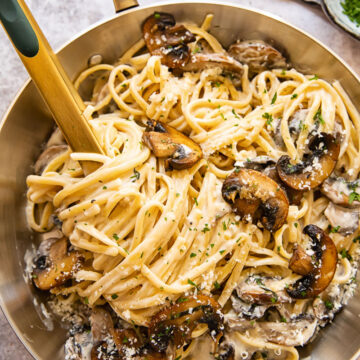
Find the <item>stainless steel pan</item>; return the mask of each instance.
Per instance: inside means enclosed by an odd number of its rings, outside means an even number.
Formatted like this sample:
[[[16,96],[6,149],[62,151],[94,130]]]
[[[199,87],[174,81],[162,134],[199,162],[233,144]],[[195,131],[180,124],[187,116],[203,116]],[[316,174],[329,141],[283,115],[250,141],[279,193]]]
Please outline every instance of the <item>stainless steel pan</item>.
[[[32,170],[32,165],[39,154],[42,144],[53,129],[54,124],[45,106],[33,85],[30,81],[19,93],[4,118],[0,133],[0,303],[10,323],[31,354],[37,359],[63,359],[63,346],[66,332],[57,322],[53,331],[48,331],[40,318],[37,303],[42,301],[42,296],[24,281],[24,253],[37,238],[26,225],[24,206],[26,202],[26,177]],[[74,78],[82,69],[86,68],[90,55],[101,54],[106,62],[113,62],[131,45],[141,36],[140,25],[144,18],[155,10],[173,13],[178,21],[191,21],[200,24],[207,12],[216,14],[211,32],[226,46],[239,38],[246,39],[254,39],[258,38],[274,43],[288,54],[291,61],[297,69],[307,72],[315,73],[328,80],[339,79],[356,105],[360,110],[360,80],[342,60],[310,36],[286,23],[269,15],[253,10],[223,3],[210,3],[182,2],[139,8],[132,8],[92,28],[65,46],[59,53],[59,57],[70,77]],[[311,360],[348,360],[355,356],[360,344],[360,300],[359,291],[346,308],[337,316],[332,326],[325,328],[314,342],[302,351],[303,358],[311,354]]]

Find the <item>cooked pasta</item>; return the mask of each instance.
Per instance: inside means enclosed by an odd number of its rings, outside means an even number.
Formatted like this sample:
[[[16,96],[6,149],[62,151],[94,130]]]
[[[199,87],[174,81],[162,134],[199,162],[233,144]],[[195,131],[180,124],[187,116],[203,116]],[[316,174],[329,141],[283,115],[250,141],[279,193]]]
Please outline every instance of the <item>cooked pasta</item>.
[[[336,285],[350,286],[354,279],[358,229],[358,217],[356,228],[344,234],[323,214],[332,201],[316,188],[302,189],[300,202],[289,204],[285,222],[275,231],[239,215],[222,196],[223,182],[233,173],[262,156],[267,156],[276,163],[282,155],[288,155],[293,163],[301,161],[308,150],[309,138],[315,134],[325,133],[340,137],[339,153],[335,171],[352,183],[358,178],[360,167],[360,116],[338,81],[330,83],[313,75],[305,75],[292,68],[274,68],[251,75],[245,63],[237,85],[231,73],[218,66],[205,67],[200,71],[185,71],[180,77],[163,64],[161,55],[152,55],[144,50],[145,40],[139,40],[114,65],[100,64],[84,70],[74,83],[80,92],[92,82],[92,95],[86,99],[86,116],[105,154],[75,153],[66,148],[50,160],[40,174],[27,176],[28,202],[26,212],[29,225],[37,232],[46,233],[60,225],[61,232],[85,259],[82,267],[74,275],[73,283],[52,288],[51,292],[60,298],[70,296],[93,307],[108,303],[121,319],[141,327],[148,327],[155,315],[165,306],[197,293],[214,297],[225,315],[225,326],[234,321],[239,284],[256,285],[273,295],[270,304],[277,305],[281,315],[275,322],[288,326],[295,317],[306,313],[316,320],[315,328],[324,323],[312,311],[314,302],[336,309],[335,300],[329,304]],[[306,243],[302,230],[309,224],[316,225],[330,237],[340,254],[336,273],[328,288],[318,297],[281,301],[281,292],[302,277],[288,267],[296,244],[305,247]],[[169,170],[165,158],[157,158],[143,139],[148,120],[168,124],[201,146],[203,157],[189,168]],[[264,351],[269,358],[298,359],[298,353],[293,345],[264,335],[266,319],[262,318],[259,327],[249,320],[247,327],[236,325],[225,330],[225,340],[243,351],[235,350],[235,359],[262,358]],[[187,46],[194,55],[206,49],[209,53],[228,54],[215,37],[209,33],[212,15],[208,15],[202,26],[184,25],[197,38]],[[199,359],[198,350],[210,339],[207,325],[199,324],[193,329],[191,346],[179,346],[173,358]],[[85,176],[80,161],[93,161],[100,164],[99,169]],[[204,359],[213,358],[206,350]],[[355,204],[360,199],[352,195]],[[56,143],[52,136],[49,145]]]

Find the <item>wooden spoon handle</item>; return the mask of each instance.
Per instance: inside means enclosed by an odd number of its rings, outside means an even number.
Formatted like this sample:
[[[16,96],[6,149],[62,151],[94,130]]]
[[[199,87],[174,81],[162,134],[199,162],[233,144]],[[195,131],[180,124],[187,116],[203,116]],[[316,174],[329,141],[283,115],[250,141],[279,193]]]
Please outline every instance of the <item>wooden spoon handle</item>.
[[[103,154],[103,151],[90,127],[88,122],[83,113],[85,106],[82,100],[64,70],[32,15],[30,11],[23,0],[0,0],[0,19],[18,54],[43,97],[70,147],[76,152],[90,152]],[[87,168],[88,172],[95,169],[97,164],[93,164]]]

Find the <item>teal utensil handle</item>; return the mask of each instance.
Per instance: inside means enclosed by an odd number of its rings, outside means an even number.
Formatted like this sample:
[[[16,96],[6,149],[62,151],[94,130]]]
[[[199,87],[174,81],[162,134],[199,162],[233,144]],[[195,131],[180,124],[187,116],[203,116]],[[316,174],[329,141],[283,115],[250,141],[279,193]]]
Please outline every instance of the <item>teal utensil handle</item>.
[[[39,42],[34,31],[32,27],[19,4],[16,0],[0,0],[0,19],[10,38],[14,44],[17,50],[23,55],[27,57],[35,57],[39,50]]]

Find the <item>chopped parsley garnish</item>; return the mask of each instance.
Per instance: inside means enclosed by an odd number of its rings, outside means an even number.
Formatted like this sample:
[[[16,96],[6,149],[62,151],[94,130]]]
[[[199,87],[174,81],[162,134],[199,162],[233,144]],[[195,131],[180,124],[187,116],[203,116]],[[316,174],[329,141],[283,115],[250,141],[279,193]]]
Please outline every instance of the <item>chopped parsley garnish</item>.
[[[321,108],[319,108],[315,114],[313,118],[313,120],[317,121],[322,124],[325,124],[325,122],[322,116],[321,112]]]
[[[319,79],[318,75],[315,74],[314,77],[313,77],[308,80],[318,80]]]
[[[353,239],[353,241],[354,243],[359,242],[360,244],[360,236],[357,236],[357,237]]]
[[[190,258],[196,257],[197,254],[195,253],[191,253],[190,256]]]
[[[158,19],[162,16],[158,13],[155,13],[154,16],[154,18]]]
[[[176,357],[175,360],[179,360],[183,357],[180,355]]]
[[[201,231],[204,233],[207,233],[205,232],[210,231],[210,229],[207,223],[206,223],[204,227]]]
[[[291,97],[291,101],[292,100],[298,97],[298,94],[294,93]]]
[[[90,304],[89,303],[88,297],[85,297],[84,299],[84,303],[86,304]]]
[[[129,342],[128,338],[125,336],[124,337],[122,341],[123,344],[125,344]]]
[[[103,188],[101,189],[106,190],[107,188],[107,186],[103,186]]]
[[[337,233],[339,231],[340,227],[341,226],[338,226],[334,227],[330,229],[330,233]]]
[[[221,84],[219,81],[214,81],[210,84],[213,84],[211,85],[219,88]]]
[[[360,201],[360,194],[354,191],[350,193],[349,197],[349,201],[348,201],[350,205],[355,201]]]
[[[297,229],[298,226],[298,223],[296,223],[298,222],[294,223],[294,225]]]
[[[194,54],[199,53],[201,51],[200,47],[196,46],[198,47],[195,47],[195,49],[193,51]]]
[[[284,68],[281,72],[281,75],[286,75],[286,70]]]
[[[117,234],[115,233],[114,232],[113,237],[117,242],[119,239],[119,238]]]
[[[276,102],[277,98],[277,93],[276,91],[271,101],[271,104],[274,104]]]
[[[218,252],[222,255],[225,251],[226,250],[221,250]]]
[[[343,249],[340,252],[341,257],[342,259],[346,258],[350,261],[352,260],[352,256],[349,254],[347,250]]]
[[[227,226],[225,221],[222,222],[224,232],[226,229],[227,231]]]
[[[216,289],[220,289],[221,286],[220,285],[216,280],[214,283],[215,290]]]
[[[187,280],[188,284],[189,284],[193,286],[198,289],[198,285],[193,282],[193,281],[189,279]]]
[[[180,195],[180,193],[176,193],[176,197],[179,197]]]
[[[265,112],[262,116],[263,118],[267,120],[266,123],[267,125],[271,126],[271,124],[273,120],[272,114],[270,114],[267,112]]]
[[[113,294],[112,293],[111,298],[115,300],[116,298],[117,300],[118,296],[117,294]]]
[[[220,115],[225,122],[227,120],[223,113],[220,113]]]
[[[134,175],[133,175],[129,178],[133,180],[131,181],[134,182],[140,178],[140,172],[138,172],[134,167],[133,172],[134,170]]]
[[[178,303],[182,303],[188,301],[188,298],[181,298],[181,297],[175,302]]]
[[[237,114],[233,108],[232,111],[232,112],[235,117],[235,118],[240,119],[240,118]]]
[[[198,203],[197,198],[194,198],[194,203],[195,201],[196,206],[198,206]]]
[[[280,320],[281,322],[286,323],[287,322],[286,318],[282,316]]]
[[[326,308],[330,310],[334,309],[333,308],[333,303],[331,301],[327,300],[324,302]]]

